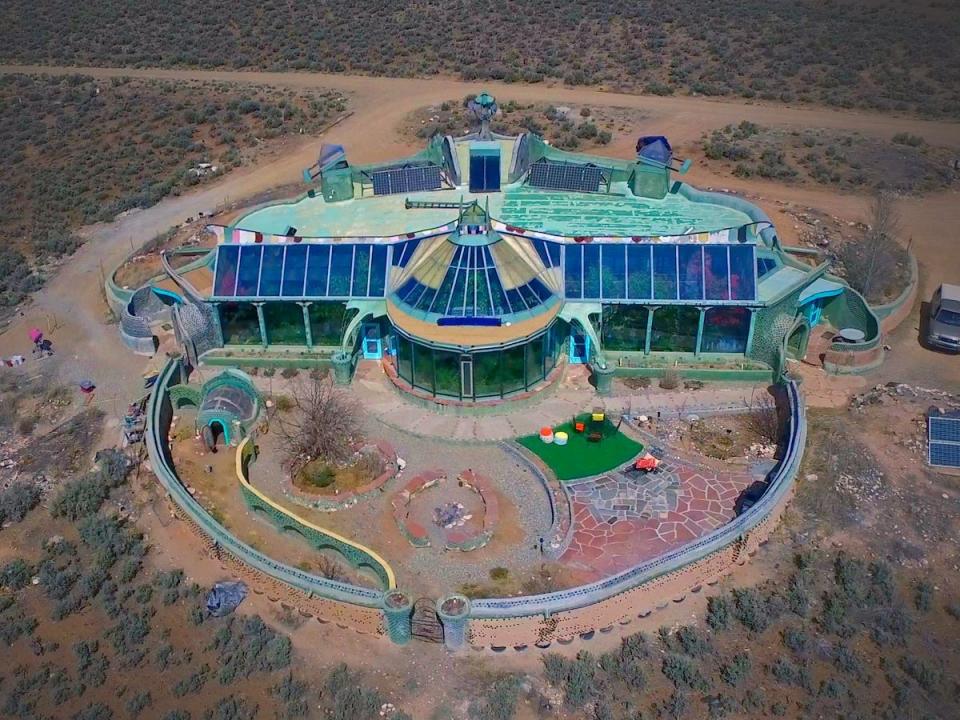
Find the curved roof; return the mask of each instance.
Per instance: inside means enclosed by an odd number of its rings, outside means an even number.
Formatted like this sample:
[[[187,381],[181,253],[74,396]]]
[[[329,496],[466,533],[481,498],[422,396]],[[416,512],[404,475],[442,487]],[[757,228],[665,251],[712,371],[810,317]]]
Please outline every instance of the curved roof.
[[[559,256],[554,263],[548,251],[538,249],[529,238],[487,232],[476,235],[478,242],[466,245],[464,236],[455,234],[440,236],[420,242],[411,258],[392,280],[391,298],[398,307],[413,316],[426,320],[442,318],[497,318],[503,320],[518,320],[544,313],[562,293]]]

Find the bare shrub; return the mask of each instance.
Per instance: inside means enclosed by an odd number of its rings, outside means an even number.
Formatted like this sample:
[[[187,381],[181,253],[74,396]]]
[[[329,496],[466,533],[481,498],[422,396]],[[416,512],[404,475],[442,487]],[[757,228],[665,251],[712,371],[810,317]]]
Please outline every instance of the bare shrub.
[[[668,368],[660,379],[659,384],[661,388],[669,390],[677,389],[680,385],[682,381],[682,377],[678,370]]]
[[[293,393],[293,407],[290,412],[277,416],[279,433],[283,439],[283,462],[292,474],[297,474],[310,460],[319,459],[331,464],[342,464],[353,456],[353,445],[361,438],[360,420],[356,407],[345,393],[334,385],[328,377],[311,377],[299,378]]]
[[[334,560],[324,555],[319,555],[316,564],[316,574],[329,580],[346,583],[350,582],[350,578],[343,566]]]
[[[879,193],[874,198],[869,209],[868,229],[862,238],[845,243],[837,255],[845,271],[845,279],[870,302],[879,302],[897,291],[902,283],[903,272],[907,262],[906,252],[897,239],[901,231],[900,216],[893,196],[887,193]]]
[[[780,420],[776,402],[773,396],[768,393],[754,393],[751,397],[746,415],[747,424],[751,431],[771,442],[776,443],[780,437]]]

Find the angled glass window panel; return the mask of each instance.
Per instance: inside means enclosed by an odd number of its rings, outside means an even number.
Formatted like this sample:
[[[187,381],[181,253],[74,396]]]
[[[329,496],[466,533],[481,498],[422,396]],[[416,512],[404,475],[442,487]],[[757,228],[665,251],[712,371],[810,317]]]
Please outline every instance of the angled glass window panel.
[[[426,311],[432,304],[437,293],[437,290],[428,286],[424,286],[422,295],[417,299],[416,308]]]
[[[309,246],[303,245],[293,245],[287,247],[285,257],[282,284],[282,295],[289,297],[300,297],[304,295],[304,280],[307,263],[307,258]]]
[[[396,292],[397,298],[401,301],[412,305],[420,293],[422,293],[422,287],[418,281],[414,278],[408,278]]]
[[[534,308],[540,304],[540,300],[528,282],[527,284],[522,285],[517,288],[529,308]]]
[[[775,259],[767,257],[757,257],[756,263],[757,265],[757,273],[758,279],[762,278],[771,272],[777,269],[778,265]]]
[[[755,247],[751,245],[735,245],[730,247],[731,300],[737,300],[752,301],[756,299],[756,287],[755,274],[756,268],[754,256]]]
[[[654,299],[677,299],[677,278],[676,245],[653,245],[654,289]]]
[[[704,270],[705,282],[705,298],[711,300],[729,300],[729,280],[728,249],[727,245],[708,245],[704,247],[705,266]]]
[[[369,280],[371,248],[368,244],[355,245],[354,265],[353,272],[353,281],[351,295],[357,297],[366,297],[368,294],[368,284]]]
[[[464,315],[464,292],[465,288],[467,271],[462,269],[458,268],[456,273],[450,298],[446,310],[443,314],[452,315]]]
[[[591,244],[583,246],[584,279],[583,298],[600,298],[600,246]]]
[[[535,293],[541,302],[546,302],[551,298],[552,294],[547,286],[538,278],[532,278],[529,284],[534,293]]]
[[[369,296],[374,297],[382,297],[385,292],[386,262],[387,252],[387,247],[382,245],[373,245],[372,250],[371,275],[370,279]]]
[[[702,245],[678,245],[678,259],[679,295],[680,299],[689,300],[699,300],[703,298],[703,268]]]
[[[652,299],[651,276],[651,245],[627,245],[627,268],[628,272],[627,287],[627,299]]]
[[[565,296],[568,298],[582,298],[582,254],[583,246],[577,245],[571,245],[566,247],[565,252],[564,270],[565,282]]]
[[[728,306],[712,308],[706,310],[703,334],[701,342],[701,351],[711,353],[745,353],[747,345],[751,315],[751,311],[746,307]]]
[[[477,298],[475,312],[476,316],[489,316],[493,314],[489,287],[487,281],[487,271],[483,269],[477,269],[472,271],[477,290],[476,297]]]
[[[354,250],[354,245],[333,245],[332,250],[328,295],[332,297],[345,297],[350,295],[351,276]]]
[[[421,305],[422,309],[427,310],[442,315],[447,314],[447,307],[450,301],[455,283],[463,248],[462,246],[458,246],[455,251],[442,281],[432,301],[432,307]]]
[[[534,247],[545,267],[550,268],[552,265],[551,258],[547,249],[547,243],[540,239],[533,239],[532,243]]]
[[[498,275],[495,269],[491,268],[487,270],[487,276],[491,294],[493,315],[502,316],[511,312],[507,299]]]
[[[268,245],[263,247],[263,256],[258,295],[262,297],[270,297],[279,296],[283,269],[285,245]]]
[[[603,299],[623,299],[626,295],[626,246],[621,244],[607,244],[601,246],[602,284]]]
[[[259,276],[263,245],[247,245],[241,247],[240,262],[236,292],[236,296],[255,296],[258,290]]]
[[[475,252],[468,252],[469,260],[468,266],[461,270],[461,273],[464,277],[465,293],[463,303],[464,315],[475,315],[475,293],[476,289],[474,269],[473,271],[475,260]],[[469,248],[470,251],[475,251],[477,248]]]
[[[561,245],[558,243],[546,242],[547,247],[551,260],[551,265],[558,268],[561,264]]]
[[[306,276],[306,284],[305,295],[310,296],[323,297],[327,295],[331,247],[330,245],[310,245]]]
[[[420,239],[416,239],[394,246],[394,254],[393,259],[394,265],[401,267],[406,267],[420,243]]]
[[[527,307],[526,304],[523,300],[521,295],[518,289],[508,289],[506,291],[507,299],[511,306],[514,313],[526,311]]]
[[[234,296],[236,286],[240,247],[235,245],[222,245],[218,250],[214,295],[219,296]]]

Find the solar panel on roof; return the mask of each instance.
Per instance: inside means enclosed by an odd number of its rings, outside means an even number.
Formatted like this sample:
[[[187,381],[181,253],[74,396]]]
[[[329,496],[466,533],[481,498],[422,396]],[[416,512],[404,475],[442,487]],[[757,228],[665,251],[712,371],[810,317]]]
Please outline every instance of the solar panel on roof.
[[[375,195],[381,195],[434,190],[441,187],[440,167],[431,165],[416,167],[393,168],[373,172],[371,176]]]
[[[954,468],[960,468],[960,414],[950,416],[929,416],[928,421],[928,461],[931,466]]]
[[[540,160],[531,167],[527,182],[532,186],[546,189],[567,190],[586,192],[598,192],[601,179],[601,169],[593,166],[564,163],[554,163]]]

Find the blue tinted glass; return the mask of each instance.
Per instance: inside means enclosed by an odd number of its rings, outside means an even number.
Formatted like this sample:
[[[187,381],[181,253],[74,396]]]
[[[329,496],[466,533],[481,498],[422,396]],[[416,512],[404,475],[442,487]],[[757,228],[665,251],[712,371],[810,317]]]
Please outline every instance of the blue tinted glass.
[[[659,299],[677,299],[677,280],[676,245],[654,245],[653,250],[654,282],[654,298]]]
[[[368,290],[370,255],[370,245],[356,245],[354,258],[353,283],[351,291],[351,295],[359,297],[363,297],[367,296]]]
[[[584,255],[583,259],[584,267],[584,281],[583,298],[600,298],[600,245],[585,245],[583,248]]]
[[[348,296],[350,292],[354,245],[333,245],[332,252],[328,295],[333,296]]]
[[[551,262],[549,254],[547,250],[545,241],[538,239],[534,239],[532,243],[545,267],[551,267]]]
[[[705,291],[707,299],[716,300],[729,300],[729,273],[727,253],[727,245],[708,245],[704,247],[705,263]]]
[[[514,313],[521,312],[527,309],[527,307],[522,298],[518,289],[510,289],[506,291],[507,297]]]
[[[455,251],[444,277],[432,301],[432,307],[429,308],[431,312],[437,313],[442,315],[446,313],[446,309],[450,301],[454,286],[461,257],[464,249],[462,246],[458,246]],[[422,309],[428,309],[425,305]]]
[[[369,295],[373,297],[383,297],[385,290],[386,263],[387,251],[387,247],[383,245],[374,245],[372,251],[372,259],[370,283]]]
[[[498,316],[510,313],[510,309],[498,275],[495,269],[491,268],[487,270],[487,275],[493,304],[492,309],[493,314]]]
[[[730,253],[731,299],[753,301],[756,297],[754,246],[750,245],[735,245],[729,247]]]
[[[582,298],[582,246],[575,245],[565,247],[565,296],[568,298]]]
[[[423,288],[415,278],[409,278],[396,292],[397,297],[402,301],[411,305]],[[416,290],[420,287],[420,291]]]
[[[306,269],[308,246],[302,245],[294,245],[288,247],[286,252],[282,284],[282,295],[290,297],[304,296],[304,277]]]
[[[264,297],[279,296],[285,246],[281,245],[268,245],[263,248],[263,258],[258,295]]]
[[[703,270],[702,247],[698,245],[679,245],[678,250],[678,257],[679,293],[680,299],[691,300],[698,300],[703,298]]]
[[[541,303],[539,298],[529,284],[525,284],[517,288],[524,300],[530,308],[534,308]]]
[[[455,276],[450,297],[447,308],[446,314],[451,315],[464,315],[464,295],[466,270],[459,270]]]
[[[604,299],[623,299],[626,295],[626,245],[618,244],[601,245],[602,251],[601,259],[602,269],[602,291]]]
[[[309,255],[306,276],[306,295],[322,297],[327,295],[327,290],[331,245],[311,245],[309,251]]]
[[[559,267],[561,263],[561,245],[558,243],[547,242],[546,244],[551,260],[552,267]]]
[[[420,239],[416,239],[394,246],[394,264],[404,268],[407,265],[420,243]]]
[[[538,278],[532,278],[529,284],[534,293],[536,294],[541,302],[546,302],[552,295],[548,287]]]
[[[234,295],[237,277],[237,271],[240,246],[228,245],[219,247],[217,261],[215,287],[214,294],[218,296],[230,296]]]
[[[487,283],[487,271],[482,269],[472,271],[475,276],[475,280],[477,288],[476,298],[477,298],[475,314],[479,316],[490,316],[492,313],[492,309],[490,293]]]
[[[652,299],[651,280],[651,245],[628,245],[627,250],[627,267],[628,271],[627,294],[628,299]]]
[[[263,247],[259,245],[248,245],[241,248],[240,263],[236,292],[237,296],[255,296],[257,292],[262,251]]]

